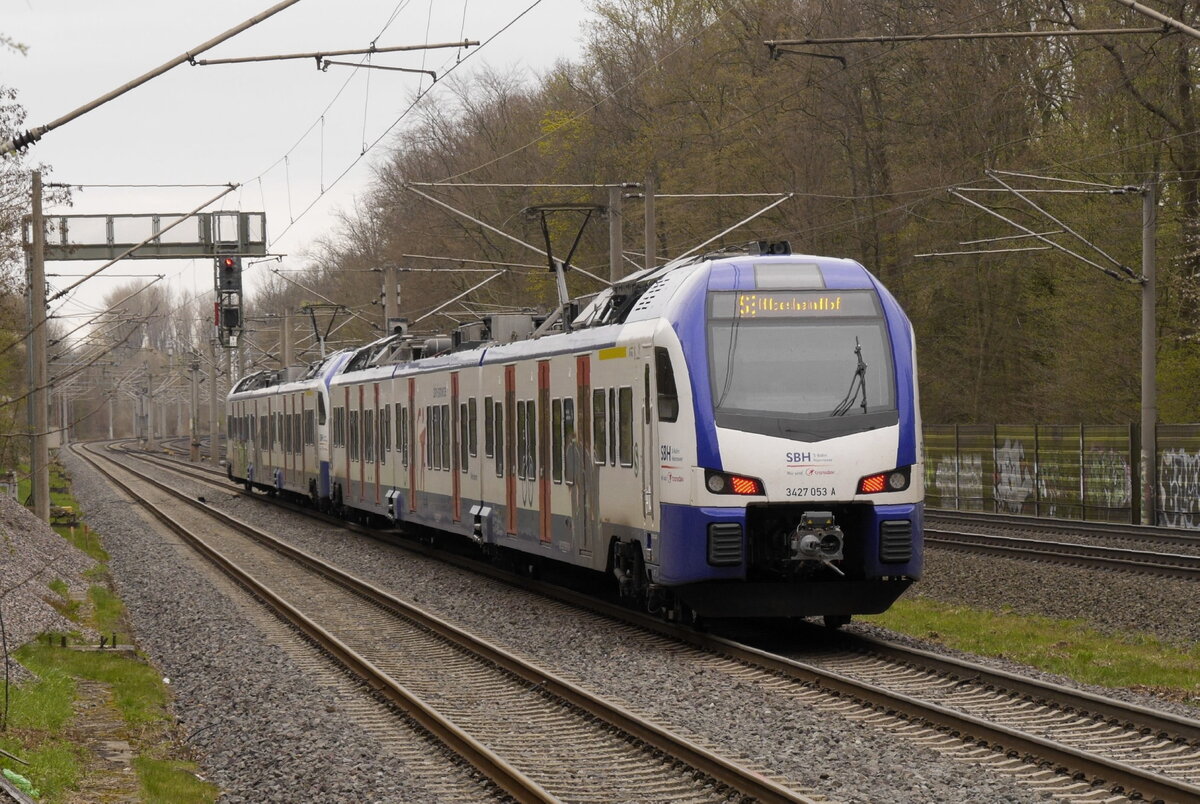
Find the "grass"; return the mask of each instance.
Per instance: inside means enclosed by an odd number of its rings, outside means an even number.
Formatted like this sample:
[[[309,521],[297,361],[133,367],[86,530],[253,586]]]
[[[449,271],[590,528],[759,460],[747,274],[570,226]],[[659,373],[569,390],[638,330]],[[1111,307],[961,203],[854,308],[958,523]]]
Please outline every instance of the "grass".
[[[1153,693],[1200,707],[1200,645],[1185,647],[1170,644],[1144,634],[1100,632],[1082,622],[1019,614],[1014,611],[988,611],[916,597],[900,599],[887,613],[862,618],[895,631],[979,655],[1009,659],[1084,682],[1114,688],[1130,688]]]
[[[135,753],[133,764],[144,801],[189,804],[212,804],[220,790],[195,776],[196,765],[179,755],[186,752],[172,736],[174,721],[169,710],[169,696],[157,669],[123,652],[64,650],[56,638],[28,643],[16,652],[16,659],[38,676],[37,681],[9,690],[7,729],[0,733],[0,747],[30,763],[26,766],[0,756],[0,765],[29,778],[48,804],[79,799],[79,789],[95,782],[89,747],[72,741],[80,679],[106,684],[125,729],[112,737],[129,741]],[[99,538],[84,523],[54,525],[54,531],[99,562],[84,574],[90,583],[86,604],[69,598],[68,585],[58,579],[49,583],[50,603],[75,622],[93,627],[106,636],[125,632],[125,611],[121,600],[110,590],[106,553]],[[78,518],[80,507],[71,495],[62,491],[71,481],[59,465],[51,464],[51,506],[71,507]],[[30,491],[27,479],[19,490],[23,501]]]

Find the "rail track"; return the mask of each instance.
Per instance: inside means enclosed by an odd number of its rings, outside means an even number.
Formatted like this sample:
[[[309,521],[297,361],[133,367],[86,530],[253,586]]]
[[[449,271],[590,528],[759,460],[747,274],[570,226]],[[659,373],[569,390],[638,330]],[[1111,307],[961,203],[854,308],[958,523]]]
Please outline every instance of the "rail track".
[[[939,528],[996,531],[1017,531],[1022,533],[1078,540],[1092,544],[1119,544],[1150,545],[1187,552],[1200,551],[1200,531],[1165,527],[1036,517],[1025,515],[959,511],[943,509],[926,509],[926,523]]]
[[[405,712],[517,801],[656,800],[707,802],[739,797],[765,801],[811,802],[820,800],[793,790],[755,769],[715,753],[418,608],[183,493],[143,472],[85,449],[79,454],[163,523]]]
[[[850,635],[806,636],[803,650],[790,645],[784,653],[672,625],[557,587],[500,573],[502,579],[553,597],[564,605],[604,613],[661,638],[688,643],[714,663],[735,662],[732,672],[754,683],[786,688],[805,705],[828,707],[848,717],[858,718],[951,756],[1011,775],[1040,791],[1067,800],[1109,800],[1108,796],[1129,796],[1168,801],[1200,800],[1200,722],[928,652]],[[494,567],[453,556],[448,560],[496,576]],[[447,556],[411,543],[408,547],[447,560]],[[204,480],[230,490],[229,481]],[[375,537],[379,534],[353,525],[348,527]],[[215,470],[204,469],[210,479]]]

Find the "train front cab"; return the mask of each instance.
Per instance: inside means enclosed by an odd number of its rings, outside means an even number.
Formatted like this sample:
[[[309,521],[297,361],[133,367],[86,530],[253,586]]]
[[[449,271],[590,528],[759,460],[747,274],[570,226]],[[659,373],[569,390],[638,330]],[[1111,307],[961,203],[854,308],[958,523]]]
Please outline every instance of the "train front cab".
[[[782,258],[738,266],[720,263],[686,290],[672,332],[660,339],[658,376],[661,510],[660,532],[649,554],[652,578],[703,617],[827,616],[837,619],[883,611],[922,573],[923,493],[919,418],[911,328],[895,300],[860,266],[853,262]],[[677,380],[676,401],[664,403],[664,387],[672,375]]]

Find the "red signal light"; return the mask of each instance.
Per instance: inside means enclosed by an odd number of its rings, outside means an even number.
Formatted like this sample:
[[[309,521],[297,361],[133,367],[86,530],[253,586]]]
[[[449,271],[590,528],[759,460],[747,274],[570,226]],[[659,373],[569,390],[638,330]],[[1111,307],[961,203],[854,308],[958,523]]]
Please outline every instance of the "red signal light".
[[[226,269],[231,269],[235,267],[235,261],[233,257],[224,257],[222,260],[222,267]]]

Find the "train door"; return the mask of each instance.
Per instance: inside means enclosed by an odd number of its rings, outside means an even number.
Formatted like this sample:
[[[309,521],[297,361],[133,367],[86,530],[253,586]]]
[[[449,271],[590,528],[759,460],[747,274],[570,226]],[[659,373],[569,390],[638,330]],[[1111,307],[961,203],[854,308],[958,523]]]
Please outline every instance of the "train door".
[[[537,441],[536,450],[538,455],[536,473],[539,490],[539,538],[542,543],[552,542],[551,498],[550,500],[551,478],[549,473],[551,440],[550,433],[551,415],[550,398],[550,364],[548,360],[540,360],[537,366],[537,384],[536,423]]]
[[[506,529],[508,534],[517,534],[517,503],[515,467],[516,459],[515,437],[516,433],[516,390],[515,365],[504,366],[505,374],[505,406],[504,410],[505,426],[505,475],[507,520]]]
[[[466,447],[461,438],[461,421],[459,407],[459,372],[452,372],[450,376],[450,408],[451,424],[450,428],[451,444],[451,460],[450,464],[452,495],[452,521],[457,522],[461,521],[461,487],[460,472],[463,468],[462,459],[462,453]]]
[[[655,499],[654,480],[657,475],[658,458],[657,429],[652,423],[652,379],[653,349],[648,347],[642,359],[642,398],[640,408],[640,436],[641,452],[640,457],[641,469],[643,513],[648,528],[652,528],[655,517]]]
[[[591,398],[590,375],[591,359],[588,353],[576,357],[577,396],[575,408],[576,421],[574,430],[577,448],[570,451],[569,472],[573,480],[572,519],[577,529],[580,555],[592,555],[596,526],[593,520],[596,509],[593,504],[596,492],[592,444]]]

